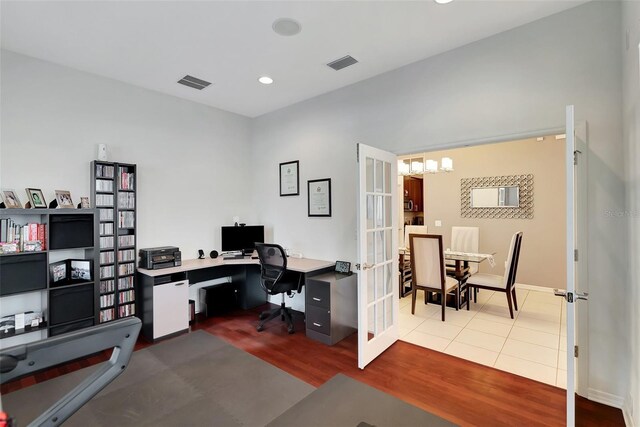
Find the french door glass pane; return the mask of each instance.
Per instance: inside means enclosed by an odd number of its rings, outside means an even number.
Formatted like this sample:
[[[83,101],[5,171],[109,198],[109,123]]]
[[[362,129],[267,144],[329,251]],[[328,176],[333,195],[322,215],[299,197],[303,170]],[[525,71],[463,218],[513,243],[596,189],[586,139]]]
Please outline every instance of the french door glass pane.
[[[391,164],[388,162],[384,162],[384,192],[387,193],[391,193],[391,186],[392,182],[391,171]]]
[[[375,277],[375,273],[373,269],[369,269],[365,271],[367,283],[367,303],[370,303],[374,301],[375,295],[375,291],[374,287],[375,281],[374,282]]]
[[[379,160],[375,160],[375,192],[383,192],[384,189],[383,184],[383,162]]]
[[[374,160],[371,158],[366,157],[366,191],[369,192],[373,192],[374,188]]]
[[[375,324],[376,306],[371,304],[368,308],[367,312],[368,318],[368,339],[369,341],[373,339],[375,337],[376,333]]]

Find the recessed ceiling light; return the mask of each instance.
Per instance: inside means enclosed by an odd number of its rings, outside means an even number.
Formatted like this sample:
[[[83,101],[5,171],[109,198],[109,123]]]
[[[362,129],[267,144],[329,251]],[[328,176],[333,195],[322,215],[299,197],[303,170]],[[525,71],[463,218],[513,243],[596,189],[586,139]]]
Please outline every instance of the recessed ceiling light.
[[[298,34],[301,30],[301,25],[296,21],[290,18],[278,18],[272,25],[272,29],[278,34],[284,36],[292,36]]]
[[[436,3],[441,4],[446,4],[451,2],[453,0],[434,0]]]
[[[267,76],[262,76],[258,78],[258,81],[263,84],[268,85],[272,84],[273,83],[273,79]]]

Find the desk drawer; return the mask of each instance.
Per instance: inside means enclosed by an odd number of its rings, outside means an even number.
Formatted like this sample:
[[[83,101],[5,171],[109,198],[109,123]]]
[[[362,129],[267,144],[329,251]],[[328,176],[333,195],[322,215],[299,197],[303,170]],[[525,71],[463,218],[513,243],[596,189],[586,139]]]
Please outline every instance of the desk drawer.
[[[308,279],[307,278],[305,294],[306,292],[306,304],[318,307],[329,309],[330,307],[330,283],[326,281],[317,281],[312,278]]]
[[[331,328],[331,318],[330,311],[324,308],[312,306],[307,306],[305,315],[306,319],[306,325],[308,329],[314,330],[323,334],[329,335]]]

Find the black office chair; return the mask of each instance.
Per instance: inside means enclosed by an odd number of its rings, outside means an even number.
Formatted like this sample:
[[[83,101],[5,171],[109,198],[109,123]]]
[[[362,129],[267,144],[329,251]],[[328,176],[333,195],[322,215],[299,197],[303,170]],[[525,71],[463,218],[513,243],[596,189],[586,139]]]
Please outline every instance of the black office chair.
[[[293,291],[300,293],[303,283],[301,274],[287,270],[287,260],[285,250],[279,245],[275,244],[255,243],[256,250],[260,260],[261,266],[261,285],[266,292],[270,295],[282,294],[282,302],[280,307],[276,309],[263,312],[259,315],[260,321],[256,331],[263,331],[265,323],[279,316],[283,321],[287,321],[289,334],[294,334],[294,328],[291,310],[285,306],[285,293],[290,297]]]

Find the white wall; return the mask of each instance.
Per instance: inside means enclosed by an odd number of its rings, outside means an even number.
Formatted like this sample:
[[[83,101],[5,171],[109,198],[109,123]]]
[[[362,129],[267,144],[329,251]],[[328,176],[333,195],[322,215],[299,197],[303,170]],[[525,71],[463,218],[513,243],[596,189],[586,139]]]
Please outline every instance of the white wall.
[[[47,201],[53,200],[55,189],[70,190],[75,203],[90,192],[90,161],[96,159],[98,143],[103,143],[109,146],[109,160],[136,163],[138,167],[138,248],[168,245],[180,246],[184,258],[195,258],[197,249],[220,249],[220,225],[232,223],[232,216],[237,215],[251,223],[256,216],[249,197],[250,185],[245,165],[249,158],[249,119],[241,116],[3,50],[1,54],[2,62],[0,181],[1,187],[14,188],[24,203],[26,199],[25,187],[42,188]]]
[[[275,241],[301,250],[305,255],[329,259],[343,258],[355,261],[356,187],[355,143],[360,142],[401,154],[463,145],[467,141],[518,134],[536,130],[563,127],[565,104],[575,104],[578,119],[589,122],[589,191],[589,286],[591,294],[589,329],[590,388],[622,397],[626,393],[629,357],[625,350],[625,287],[627,258],[618,251],[627,234],[627,224],[604,215],[608,210],[623,210],[625,206],[620,79],[621,74],[620,3],[596,1],[408,66],[258,118],[252,122],[254,180],[256,204],[262,207],[258,220],[273,225]],[[329,219],[307,218],[306,213],[306,189],[297,198],[279,198],[277,178],[278,162],[299,159],[303,189],[307,179],[329,177],[333,178],[333,216]]]
[[[638,261],[640,257],[640,107],[640,63],[639,59],[640,43],[640,1],[624,1],[622,5],[623,29],[622,38],[625,45],[623,52],[623,119],[626,179],[627,183],[627,204],[623,215],[618,216],[619,221],[627,220],[629,224],[629,238],[628,255],[629,277],[624,290],[629,297],[627,301],[628,315],[627,320],[629,337],[627,350],[631,355],[628,368],[629,374],[629,391],[626,397],[625,413],[628,425],[640,426],[640,317],[638,308],[640,304],[640,268]]]

